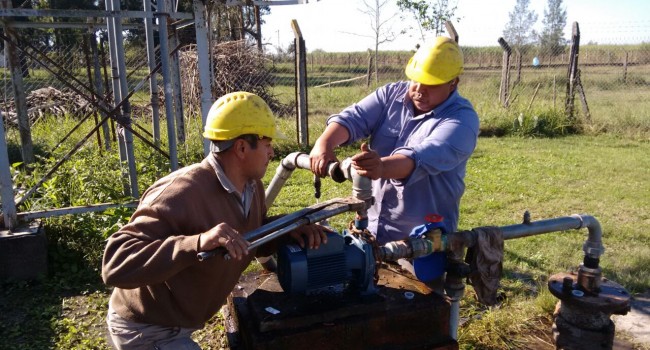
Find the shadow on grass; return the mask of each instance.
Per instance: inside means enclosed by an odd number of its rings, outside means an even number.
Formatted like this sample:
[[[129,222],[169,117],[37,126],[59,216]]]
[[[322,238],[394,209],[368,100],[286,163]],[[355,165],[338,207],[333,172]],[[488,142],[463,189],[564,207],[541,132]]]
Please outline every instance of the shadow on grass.
[[[53,252],[53,248],[49,247],[50,252],[48,258],[50,269],[48,276],[32,281],[1,281],[0,289],[0,349],[58,349],[83,348],[102,349],[107,348],[103,327],[108,291],[95,268],[82,260],[67,260],[65,269]],[[59,248],[57,254],[68,257],[78,255],[78,252],[63,251]]]

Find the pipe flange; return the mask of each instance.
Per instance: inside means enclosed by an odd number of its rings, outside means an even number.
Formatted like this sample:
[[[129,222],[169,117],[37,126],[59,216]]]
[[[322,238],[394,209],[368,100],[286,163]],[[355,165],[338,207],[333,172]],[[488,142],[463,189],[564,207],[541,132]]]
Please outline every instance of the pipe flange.
[[[630,309],[630,301],[631,297],[624,287],[617,283],[603,278],[600,284],[600,291],[596,293],[585,293],[581,296],[574,295],[573,290],[579,290],[584,292],[578,283],[572,283],[571,288],[567,288],[567,283],[565,278],[570,278],[574,281],[578,281],[578,276],[574,273],[562,273],[551,276],[548,282],[548,287],[550,292],[556,297],[571,307],[581,309],[590,312],[600,312],[608,314],[616,314],[625,315]]]

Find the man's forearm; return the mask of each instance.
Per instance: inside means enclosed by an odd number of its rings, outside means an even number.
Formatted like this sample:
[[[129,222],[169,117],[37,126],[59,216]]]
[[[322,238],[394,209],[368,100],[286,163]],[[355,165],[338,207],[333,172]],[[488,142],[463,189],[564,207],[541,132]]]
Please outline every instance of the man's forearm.
[[[408,177],[412,172],[415,168],[415,164],[414,160],[404,155],[397,154],[381,158],[382,166],[383,170],[382,173],[381,178],[388,179],[403,179]]]

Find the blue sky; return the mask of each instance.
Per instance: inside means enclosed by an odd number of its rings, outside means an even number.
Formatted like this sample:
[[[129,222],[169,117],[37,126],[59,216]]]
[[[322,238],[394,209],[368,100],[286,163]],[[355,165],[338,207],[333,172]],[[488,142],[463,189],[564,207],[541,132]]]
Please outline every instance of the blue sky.
[[[279,45],[285,49],[293,38],[293,32],[290,25],[292,18],[297,20],[309,51],[320,49],[331,52],[364,51],[375,46],[369,17],[360,10],[365,8],[362,0],[310,0],[308,4],[271,6],[271,15],[264,16],[266,23],[263,27],[263,40],[270,52]],[[573,22],[578,22],[581,33],[581,43],[620,44],[650,42],[650,0],[563,0],[563,6],[567,12],[567,25],[564,36],[569,40]],[[496,46],[517,0],[450,0],[450,4],[457,4],[457,15],[461,19],[453,25],[459,34],[461,46]],[[384,50],[410,50],[421,40],[418,33],[400,35],[397,40],[379,47]],[[529,8],[538,14],[536,29],[541,29],[547,0],[531,0]],[[403,20],[397,15],[392,28],[396,33],[407,21],[413,21],[410,16]],[[386,18],[397,12],[396,0],[392,0],[388,9],[384,11]]]

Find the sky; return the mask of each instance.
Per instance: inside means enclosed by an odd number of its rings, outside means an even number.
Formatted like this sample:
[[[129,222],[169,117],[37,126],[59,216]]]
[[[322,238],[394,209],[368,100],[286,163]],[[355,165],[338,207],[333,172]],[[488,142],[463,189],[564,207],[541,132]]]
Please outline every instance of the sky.
[[[308,4],[271,6],[271,14],[263,17],[265,23],[262,28],[263,41],[270,53],[279,46],[285,50],[293,40],[294,36],[290,21],[296,18],[309,52],[318,49],[331,52],[365,51],[370,48],[374,48],[374,34],[369,16],[361,11],[366,9],[363,0],[308,0]],[[567,41],[571,38],[572,24],[578,21],[581,37],[581,43],[618,44],[650,43],[650,0],[563,0],[563,7],[567,13],[567,25],[564,32]],[[461,20],[452,22],[459,36],[461,46],[498,46],[497,42],[509,20],[509,13],[514,10],[516,0],[449,0],[450,6],[457,5],[456,15]],[[411,50],[422,40],[418,32],[412,31],[408,34],[401,34],[396,40],[381,45],[379,50]],[[390,5],[382,12],[382,18],[387,19],[394,14],[392,28],[397,34],[402,26],[415,23],[412,17],[399,11],[396,5],[397,0],[389,0]],[[539,31],[543,28],[542,21],[548,0],[530,0],[529,10],[536,11],[538,18],[535,29]],[[365,0],[370,4],[374,0]]]

